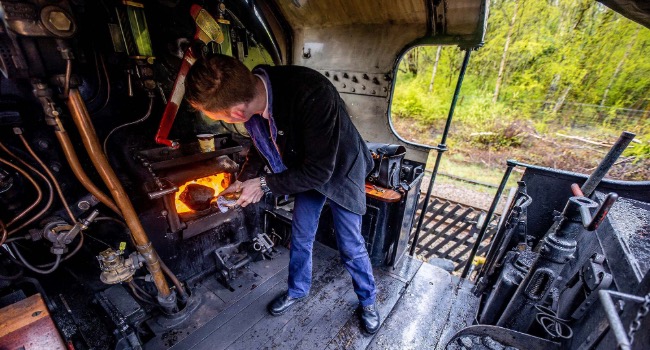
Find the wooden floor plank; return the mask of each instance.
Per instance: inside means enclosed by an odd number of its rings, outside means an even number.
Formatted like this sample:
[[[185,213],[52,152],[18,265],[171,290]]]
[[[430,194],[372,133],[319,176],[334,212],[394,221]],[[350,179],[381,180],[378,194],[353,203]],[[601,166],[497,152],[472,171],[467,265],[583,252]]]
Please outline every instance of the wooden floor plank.
[[[328,344],[352,318],[358,317],[355,311],[358,306],[358,301],[356,295],[352,290],[349,290],[332,304],[330,308],[324,313],[320,320],[302,335],[303,338],[292,348],[297,349],[312,349],[316,346],[320,348],[321,344]],[[414,259],[406,258],[395,268],[391,267],[379,268],[375,268],[374,273],[380,293],[378,299],[381,304],[386,300],[385,293],[388,290],[382,290],[383,281],[380,285],[379,279],[393,278],[400,281],[405,284],[412,279],[415,274],[423,262]],[[381,315],[384,320],[386,315]]]
[[[150,340],[145,344],[145,349],[166,349],[172,347],[177,343],[183,340],[193,332],[201,327],[216,315],[223,311],[228,306],[224,302],[213,293],[203,283],[199,283],[192,288],[192,293],[200,296],[201,300],[200,304],[191,317],[185,322],[181,328],[177,329],[169,330]],[[154,325],[152,328],[158,327]]]
[[[214,285],[212,290],[216,295],[227,303],[231,303],[246,296],[249,291],[254,289],[262,284],[282,269],[288,265],[289,257],[289,251],[283,247],[278,247],[273,259],[255,262],[250,264],[241,270],[238,275],[231,284],[235,290],[231,291],[220,283]]]
[[[210,334],[201,340],[201,342],[193,346],[192,349],[224,349],[229,346],[268,315],[266,308],[272,299],[286,290],[286,271],[282,278],[273,277],[279,280],[277,284],[263,294],[258,296],[253,300],[248,296],[242,299],[237,303],[246,303],[245,307],[240,309],[224,322],[216,322],[212,325]],[[329,275],[338,263],[337,252],[318,243],[315,243],[313,253],[313,291],[315,292],[327,285]],[[221,314],[218,318],[222,318]]]
[[[273,278],[266,282],[249,293],[247,297],[239,300],[225,309],[220,313],[216,315],[208,322],[201,327],[197,329],[189,336],[182,341],[174,345],[173,349],[183,350],[192,348],[204,341],[217,329],[222,326],[227,322],[238,316],[240,312],[248,307],[252,303],[264,296],[275,288],[279,288],[286,284],[286,278],[288,274],[287,269],[285,268]]]
[[[214,350],[225,349],[230,345],[244,333],[267,315],[266,307],[271,300],[277,295],[286,290],[286,282],[279,282],[270,290],[252,302],[222,325],[216,328],[204,339],[199,343],[189,349],[196,350]]]
[[[353,290],[348,290],[338,298],[329,308],[321,318],[319,322],[317,322],[305,333],[300,341],[295,345],[294,349],[303,349],[307,350],[316,348],[323,349],[348,321],[352,317],[355,315],[355,310],[358,305],[358,300],[356,295]]]
[[[375,270],[375,277],[377,289],[377,308],[383,322],[400,298],[406,285],[403,281],[397,279],[385,271],[381,270]],[[371,342],[372,336],[361,331],[361,324],[358,316],[355,312],[328,344],[327,349],[365,349],[367,345]]]
[[[175,345],[172,349],[227,349],[231,350],[254,349],[411,349],[423,348],[435,349],[441,336],[449,337],[455,330],[445,326],[446,317],[456,320],[467,318],[466,313],[451,311],[451,306],[465,303],[472,304],[467,297],[454,297],[451,276],[443,270],[407,257],[397,268],[375,268],[374,273],[378,291],[377,302],[383,323],[378,333],[374,337],[361,331],[357,311],[358,301],[349,275],[342,265],[336,251],[316,242],[313,254],[313,283],[310,297],[285,314],[277,317],[270,316],[266,309],[269,302],[286,289],[288,253],[281,260],[255,263],[239,277],[244,276],[236,287],[236,292],[224,293],[220,286],[213,281],[202,286],[204,292],[212,298],[203,308],[219,306],[222,310]]]
[[[352,287],[351,279],[345,278],[347,273],[341,266],[334,266],[334,268],[322,282],[322,287],[314,286],[314,291],[305,301],[301,302],[285,314],[277,317],[268,315],[253,327],[227,349],[232,350],[244,350],[264,348],[269,349],[284,349],[293,348],[295,344],[299,342],[313,323],[318,321],[340,295]]]
[[[258,284],[255,288],[252,283],[248,288],[238,288],[233,292],[229,291],[217,281],[215,277],[210,277],[198,285],[194,286],[194,292],[201,295],[202,303],[182,329],[171,331],[147,343],[146,349],[160,349],[159,344],[166,343],[164,348],[171,346],[168,342],[170,337],[182,338],[174,342],[172,349],[187,349],[195,345],[208,336],[214,329],[233,317],[251,302],[263,295],[277,284],[282,282],[286,283],[288,258],[288,250],[283,247],[277,247],[279,254],[274,259],[252,263],[253,267],[251,270],[258,275]],[[226,291],[233,294],[232,296],[224,295]],[[227,304],[224,299],[229,301]]]

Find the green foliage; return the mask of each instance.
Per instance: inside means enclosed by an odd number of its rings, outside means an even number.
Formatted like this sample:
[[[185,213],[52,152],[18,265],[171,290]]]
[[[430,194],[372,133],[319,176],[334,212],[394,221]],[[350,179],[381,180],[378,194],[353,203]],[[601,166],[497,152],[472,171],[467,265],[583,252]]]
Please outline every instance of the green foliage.
[[[624,151],[623,156],[632,156],[636,158],[632,162],[637,163],[645,159],[650,159],[650,138],[640,139],[640,143],[633,143]]]
[[[631,151],[640,157],[649,154],[650,120],[650,62],[647,52],[650,47],[650,30],[619,15],[597,2],[590,0],[555,0],[551,1],[491,0],[485,45],[472,55],[456,109],[452,131],[478,145],[496,148],[522,145],[520,136],[505,135],[503,131],[518,120],[531,120],[526,129],[532,133],[548,133],[567,128],[597,129],[604,135],[616,135],[624,129],[634,132],[646,141]],[[433,93],[428,93],[437,47],[418,47],[416,54],[409,56],[411,66],[417,65],[416,73],[403,74],[409,68],[401,61],[391,109],[393,117],[410,118],[419,123],[437,128],[446,119],[463,55],[455,46],[443,48],[433,86]],[[497,103],[492,101],[507,34],[515,7],[517,14],[506,58],[504,76]],[[470,133],[485,132],[486,137],[469,138]],[[630,110],[642,111],[630,114]]]

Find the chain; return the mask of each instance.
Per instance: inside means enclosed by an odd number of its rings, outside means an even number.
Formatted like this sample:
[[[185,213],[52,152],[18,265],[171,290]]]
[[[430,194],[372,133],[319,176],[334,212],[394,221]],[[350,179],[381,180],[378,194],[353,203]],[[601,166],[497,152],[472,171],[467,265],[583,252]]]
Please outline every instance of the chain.
[[[643,319],[648,313],[650,310],[650,293],[645,295],[643,304],[640,306],[634,319],[631,323],[629,327],[628,335],[630,346],[634,340],[634,336],[640,327]]]

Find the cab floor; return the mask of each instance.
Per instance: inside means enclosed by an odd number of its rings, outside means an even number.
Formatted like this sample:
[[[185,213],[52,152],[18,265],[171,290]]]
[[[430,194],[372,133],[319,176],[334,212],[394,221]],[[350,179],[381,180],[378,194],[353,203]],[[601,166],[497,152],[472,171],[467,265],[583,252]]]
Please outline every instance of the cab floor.
[[[288,251],[280,247],[274,259],[252,263],[236,278],[232,291],[221,285],[213,276],[195,285],[193,291],[201,296],[201,305],[181,327],[160,333],[146,344],[146,349],[341,349],[444,349],[444,344],[457,330],[473,322],[477,301],[466,287],[457,288],[455,279],[444,270],[406,256],[397,268],[375,268],[374,273],[378,290],[377,304],[383,323],[377,334],[371,335],[361,331],[356,309],[358,304],[350,276],[340,263],[338,252],[316,242],[313,253],[313,277],[311,295],[283,315],[275,317],[268,314],[266,307],[271,300],[286,290]]]

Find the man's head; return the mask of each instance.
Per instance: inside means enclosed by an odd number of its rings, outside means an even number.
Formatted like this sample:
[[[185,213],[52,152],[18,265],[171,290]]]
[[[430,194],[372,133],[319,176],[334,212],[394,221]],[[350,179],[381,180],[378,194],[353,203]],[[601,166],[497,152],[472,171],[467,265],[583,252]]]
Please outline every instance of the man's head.
[[[247,112],[247,107],[255,97],[256,77],[239,60],[225,55],[217,55],[206,59],[198,60],[189,71],[185,81],[185,97],[192,106],[212,119],[221,120],[232,123],[246,121],[250,117]]]

